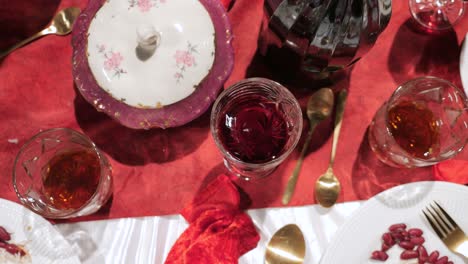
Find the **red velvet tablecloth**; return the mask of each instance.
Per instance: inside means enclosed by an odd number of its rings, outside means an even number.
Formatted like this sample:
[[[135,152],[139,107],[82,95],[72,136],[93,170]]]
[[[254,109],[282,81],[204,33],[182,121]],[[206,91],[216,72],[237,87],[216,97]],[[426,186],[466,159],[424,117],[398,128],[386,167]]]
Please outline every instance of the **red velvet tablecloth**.
[[[173,214],[179,212],[207,182],[225,171],[221,156],[210,134],[208,112],[186,126],[164,130],[154,129],[147,131],[131,130],[120,125],[85,102],[74,86],[71,70],[71,58],[72,50],[70,37],[47,36],[14,52],[0,63],[0,197],[18,202],[11,183],[12,166],[16,154],[23,143],[33,135],[42,130],[57,127],[68,127],[81,131],[90,137],[109,158],[113,166],[114,194],[111,202],[100,212],[85,219],[95,219]],[[459,72],[459,59],[460,47],[468,27],[467,19],[458,24],[454,30],[443,35],[425,35],[412,31],[407,0],[394,0],[392,17],[389,25],[370,52],[343,78],[334,85],[335,89],[350,88],[334,169],[343,184],[339,202],[367,199],[379,192],[399,184],[415,181],[434,180],[431,167],[410,170],[390,168],[378,162],[367,144],[366,130],[378,107],[389,97],[398,84],[416,76],[432,75],[448,79],[461,86]],[[236,66],[228,85],[247,76],[261,76],[276,78],[258,55],[254,56],[258,33],[259,17],[263,1],[237,0],[229,13],[233,25]],[[73,5],[85,7],[87,1],[73,0],[18,0],[14,1],[0,0],[0,49],[4,49],[16,41],[30,35],[44,26],[58,9]],[[331,145],[331,119],[318,126],[312,145],[303,165],[296,190],[290,205],[315,204],[313,187],[316,180],[327,168]],[[237,180],[238,184],[251,199],[251,208],[280,206],[282,191],[300,153],[297,149],[271,176],[257,181],[245,182]],[[317,85],[312,83],[290,85],[286,80],[285,85],[291,89],[304,107],[308,97]],[[468,154],[466,150],[456,158],[468,160]]]

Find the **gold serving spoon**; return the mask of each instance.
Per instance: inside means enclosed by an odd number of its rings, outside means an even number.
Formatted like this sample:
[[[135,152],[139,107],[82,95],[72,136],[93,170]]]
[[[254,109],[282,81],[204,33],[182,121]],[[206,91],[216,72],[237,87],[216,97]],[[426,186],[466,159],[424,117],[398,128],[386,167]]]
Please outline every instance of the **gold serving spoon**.
[[[76,7],[70,7],[65,9],[64,9],[57,13],[48,27],[39,32],[32,36],[18,43],[7,50],[1,53],[0,54],[0,58],[2,58],[18,48],[21,47],[30,42],[45,35],[51,34],[62,35],[67,35],[72,31],[72,27],[74,22],[80,13],[80,9]]]
[[[305,242],[304,237],[302,232],[296,224],[290,224],[283,227],[276,232],[268,243],[265,255],[265,264],[302,264],[304,260],[305,254]]]
[[[288,181],[282,200],[283,205],[288,204],[291,199],[293,193],[296,185],[298,176],[302,165],[305,154],[307,151],[315,128],[320,122],[329,117],[331,113],[333,108],[334,98],[333,91],[329,88],[322,88],[313,94],[308,101],[306,114],[309,120],[309,130],[307,135],[301,152],[293,172]]]
[[[335,158],[337,145],[341,128],[345,104],[347,96],[347,90],[342,90],[338,96],[333,139],[331,155],[329,165],[327,171],[322,175],[319,178],[316,182],[315,189],[315,194],[316,198],[320,205],[324,207],[330,207],[335,204],[340,192],[341,188],[340,183],[333,171],[333,167]]]

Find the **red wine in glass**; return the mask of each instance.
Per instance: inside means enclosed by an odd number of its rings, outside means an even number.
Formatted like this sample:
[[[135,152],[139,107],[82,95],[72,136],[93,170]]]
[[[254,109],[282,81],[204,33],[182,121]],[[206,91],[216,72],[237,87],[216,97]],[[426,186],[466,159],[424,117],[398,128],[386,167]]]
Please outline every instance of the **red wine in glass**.
[[[283,153],[289,137],[287,127],[287,123],[283,113],[278,104],[262,97],[251,96],[225,109],[219,117],[218,130],[220,140],[224,147],[231,155],[244,162],[249,163],[262,163],[270,161],[278,157]]]
[[[287,88],[276,82],[263,78],[248,78],[235,83],[220,94],[214,104],[212,109],[210,121],[210,129],[216,144],[223,155],[225,166],[231,174],[246,180],[262,178],[272,173],[288,156],[294,149],[298,142],[302,131],[302,124],[303,118],[301,108],[295,97]]]

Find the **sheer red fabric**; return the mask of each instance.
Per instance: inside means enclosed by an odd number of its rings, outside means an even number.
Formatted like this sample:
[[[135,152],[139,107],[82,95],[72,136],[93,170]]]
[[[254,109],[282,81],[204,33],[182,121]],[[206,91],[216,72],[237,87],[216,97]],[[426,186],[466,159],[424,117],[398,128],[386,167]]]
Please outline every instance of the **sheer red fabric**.
[[[182,234],[173,246],[165,262],[167,264],[171,264],[175,263],[180,264],[200,263],[209,264],[223,264],[238,263],[238,258],[245,253],[256,247],[260,238],[250,218],[247,214],[240,210],[240,195],[236,187],[227,176],[221,175],[216,178],[204,189],[199,193],[189,205],[182,210],[181,214],[190,224],[186,231]]]
[[[468,161],[464,160],[449,160],[436,164],[433,168],[434,176],[436,180],[453,182],[463,184],[468,184]]]

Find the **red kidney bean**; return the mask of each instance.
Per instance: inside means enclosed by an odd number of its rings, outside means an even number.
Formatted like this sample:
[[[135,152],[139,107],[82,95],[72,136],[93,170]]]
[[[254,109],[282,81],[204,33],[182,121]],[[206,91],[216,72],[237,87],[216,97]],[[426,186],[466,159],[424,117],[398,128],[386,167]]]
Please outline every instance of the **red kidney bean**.
[[[413,250],[405,250],[401,253],[400,258],[405,260],[409,259],[418,258],[418,252],[417,252]]]
[[[395,233],[391,233],[391,234],[395,241],[396,240],[398,242],[403,240],[404,238],[404,237],[401,233],[397,232],[393,232]]]
[[[412,237],[410,240],[410,242],[416,245],[422,245],[425,241],[426,240],[422,237]]]
[[[14,244],[11,244],[7,242],[7,241],[11,239],[10,234],[2,227],[0,227],[0,232],[3,236],[0,240],[0,248],[2,248],[6,250],[8,252],[13,255],[20,254],[18,255],[22,256],[26,255],[26,252],[20,247]],[[7,234],[8,236],[4,235]]]
[[[372,251],[371,259],[384,261],[388,259],[388,254],[386,252],[382,251],[374,251],[373,253]]]
[[[405,241],[409,241],[410,239],[410,237],[407,231],[402,231],[401,234],[403,236],[403,240]]]
[[[402,228],[398,228],[392,231],[389,232],[396,233],[402,233],[406,231],[406,230]]]
[[[407,225],[406,227],[406,224],[402,223],[397,223],[399,224],[394,224],[389,227],[389,231],[397,231],[398,229],[402,229],[402,230],[406,229]]]
[[[385,244],[389,246],[391,246],[395,244],[395,242],[391,234],[392,233],[385,233],[382,235],[382,239],[384,243]]]
[[[453,262],[449,260],[447,256],[439,257],[439,252],[435,250],[429,254],[423,245],[425,241],[422,230],[418,228],[412,228],[406,231],[406,224],[402,223],[392,225],[388,228],[390,232],[387,232],[382,235],[382,239],[381,250],[374,251],[371,255],[371,259],[382,261],[386,261],[388,258],[388,254],[386,253],[393,245],[397,244],[404,249],[399,258],[405,260],[418,258],[418,264],[453,264]],[[1,242],[0,247],[2,247]]]
[[[422,236],[423,232],[421,229],[417,228],[412,228],[408,230],[409,235],[413,237],[418,237]]]
[[[444,256],[440,258],[434,263],[437,264],[447,264],[448,260],[448,257],[446,256]]]
[[[437,260],[439,256],[439,252],[436,250],[432,252],[429,256],[427,261],[430,263],[435,263]]]
[[[381,251],[384,251],[385,252],[393,246],[389,245],[386,245],[388,244],[383,243],[381,247]]]
[[[412,250],[413,249],[415,245],[412,243],[407,241],[403,241],[398,244],[401,248],[408,250]]]
[[[18,246],[13,244],[7,244],[5,248],[5,250],[11,254],[15,255],[18,254],[21,256],[24,256],[26,254],[25,251]]]
[[[420,245],[419,245],[416,250],[418,253],[419,257],[419,261],[420,263],[424,263],[426,262],[428,258],[428,254],[427,251],[424,246]]]
[[[10,233],[8,233],[4,227],[0,226],[0,241],[4,241],[6,242],[10,240],[11,238]]]

